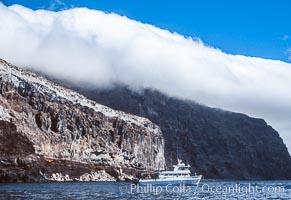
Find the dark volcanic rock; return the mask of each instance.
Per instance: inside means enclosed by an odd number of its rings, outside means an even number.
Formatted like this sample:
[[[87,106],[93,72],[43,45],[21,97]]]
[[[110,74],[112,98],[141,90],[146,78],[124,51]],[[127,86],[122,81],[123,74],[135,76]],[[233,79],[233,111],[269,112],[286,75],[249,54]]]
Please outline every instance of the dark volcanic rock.
[[[290,156],[285,145],[277,132],[263,120],[249,117],[243,114],[235,113],[212,108],[201,105],[194,102],[186,101],[168,97],[156,91],[146,90],[140,93],[134,92],[124,87],[117,87],[108,90],[88,89],[73,86],[67,83],[66,85],[72,87],[89,98],[90,98],[110,107],[148,118],[161,127],[165,140],[165,154],[167,166],[171,164],[171,160],[176,161],[176,149],[178,147],[183,159],[188,161],[196,172],[203,174],[207,178],[242,179],[291,179],[291,161]]]

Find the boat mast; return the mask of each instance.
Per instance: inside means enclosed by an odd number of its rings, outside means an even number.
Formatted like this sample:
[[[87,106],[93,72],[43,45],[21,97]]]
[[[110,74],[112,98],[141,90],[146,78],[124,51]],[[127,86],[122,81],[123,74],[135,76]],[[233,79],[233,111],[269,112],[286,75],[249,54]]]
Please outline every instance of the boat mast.
[[[150,136],[150,171],[153,171],[153,168],[152,165],[153,167],[152,162],[152,143],[151,142],[152,138]]]
[[[176,152],[177,150],[176,155],[177,153],[176,157],[177,155],[177,162],[179,163],[180,162],[179,153],[178,145],[177,144],[177,148]]]
[[[177,145],[176,154],[177,158],[177,162],[179,162],[178,147]]]

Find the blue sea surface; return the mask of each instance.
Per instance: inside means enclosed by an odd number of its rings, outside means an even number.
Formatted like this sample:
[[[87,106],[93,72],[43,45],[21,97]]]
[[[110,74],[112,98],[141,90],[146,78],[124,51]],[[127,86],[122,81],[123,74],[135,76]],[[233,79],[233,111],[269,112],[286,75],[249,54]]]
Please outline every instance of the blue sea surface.
[[[202,180],[198,186],[199,187],[183,185],[175,186],[170,185],[164,186],[156,186],[152,185],[142,186],[127,182],[62,182],[40,183],[0,183],[0,200],[29,199],[35,200],[44,199],[97,199],[178,199],[287,199],[291,199],[291,181],[232,181],[210,180]]]

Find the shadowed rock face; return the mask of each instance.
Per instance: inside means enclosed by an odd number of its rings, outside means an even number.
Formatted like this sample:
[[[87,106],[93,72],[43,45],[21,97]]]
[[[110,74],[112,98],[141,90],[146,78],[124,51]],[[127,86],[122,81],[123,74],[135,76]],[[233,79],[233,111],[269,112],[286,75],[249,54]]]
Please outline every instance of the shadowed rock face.
[[[146,119],[110,109],[87,99],[83,96],[72,91],[59,86],[37,75],[17,68],[0,59],[0,120],[8,122],[2,130],[0,126],[1,139],[0,152],[8,156],[16,154],[21,157],[22,153],[35,154],[55,159],[63,159],[76,162],[89,163],[100,165],[141,169],[150,165],[154,170],[165,165],[164,154],[164,141],[159,127],[152,123]],[[15,145],[16,149],[8,148],[9,145]]]
[[[290,156],[285,145],[277,132],[263,120],[249,117],[243,114],[229,112],[204,106],[194,102],[186,101],[168,97],[156,91],[148,90],[138,93],[130,90],[124,87],[116,87],[108,90],[92,89],[88,89],[71,85],[71,87],[88,97],[110,107],[148,118],[161,127],[165,140],[165,155],[167,165],[170,165],[171,161],[176,162],[176,152],[177,146],[183,159],[189,162],[193,170],[203,174],[207,178],[244,179],[291,179],[291,161]],[[65,85],[70,86],[67,82]]]

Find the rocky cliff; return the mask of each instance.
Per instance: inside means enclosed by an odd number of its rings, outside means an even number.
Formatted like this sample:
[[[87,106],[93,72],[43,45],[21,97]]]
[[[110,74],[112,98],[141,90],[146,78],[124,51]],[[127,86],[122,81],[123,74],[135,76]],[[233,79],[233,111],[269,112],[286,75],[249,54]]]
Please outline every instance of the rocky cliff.
[[[230,112],[201,105],[194,102],[171,98],[157,91],[149,90],[145,90],[141,92],[134,92],[124,87],[116,87],[108,90],[90,89],[66,83],[66,85],[72,87],[88,97],[113,108],[122,110],[137,115],[148,118],[161,127],[165,140],[165,154],[167,165],[176,162],[176,152],[177,146],[183,159],[188,161],[192,167],[192,170],[202,174],[207,178],[242,179],[291,179],[291,159],[286,147],[279,135],[275,130],[262,119],[255,119],[243,114]]]
[[[79,166],[90,164],[101,166],[109,166],[120,169],[125,168],[143,169],[147,167],[154,169],[162,168],[165,164],[164,155],[164,142],[160,128],[147,119],[139,117],[119,111],[116,111],[85,98],[84,96],[55,84],[36,74],[15,67],[3,60],[0,60],[0,130],[1,134],[0,151],[0,170],[0,178],[5,176],[7,170],[7,166],[13,166],[16,171],[18,165],[12,159],[23,160],[28,170],[33,164],[42,168],[41,173],[49,177],[54,173],[59,173],[66,168],[65,161],[71,166]],[[58,162],[62,160],[63,169],[52,170],[55,166],[47,170],[44,163],[53,163]],[[91,173],[88,169],[86,172]],[[31,155],[34,159],[30,159]]]

